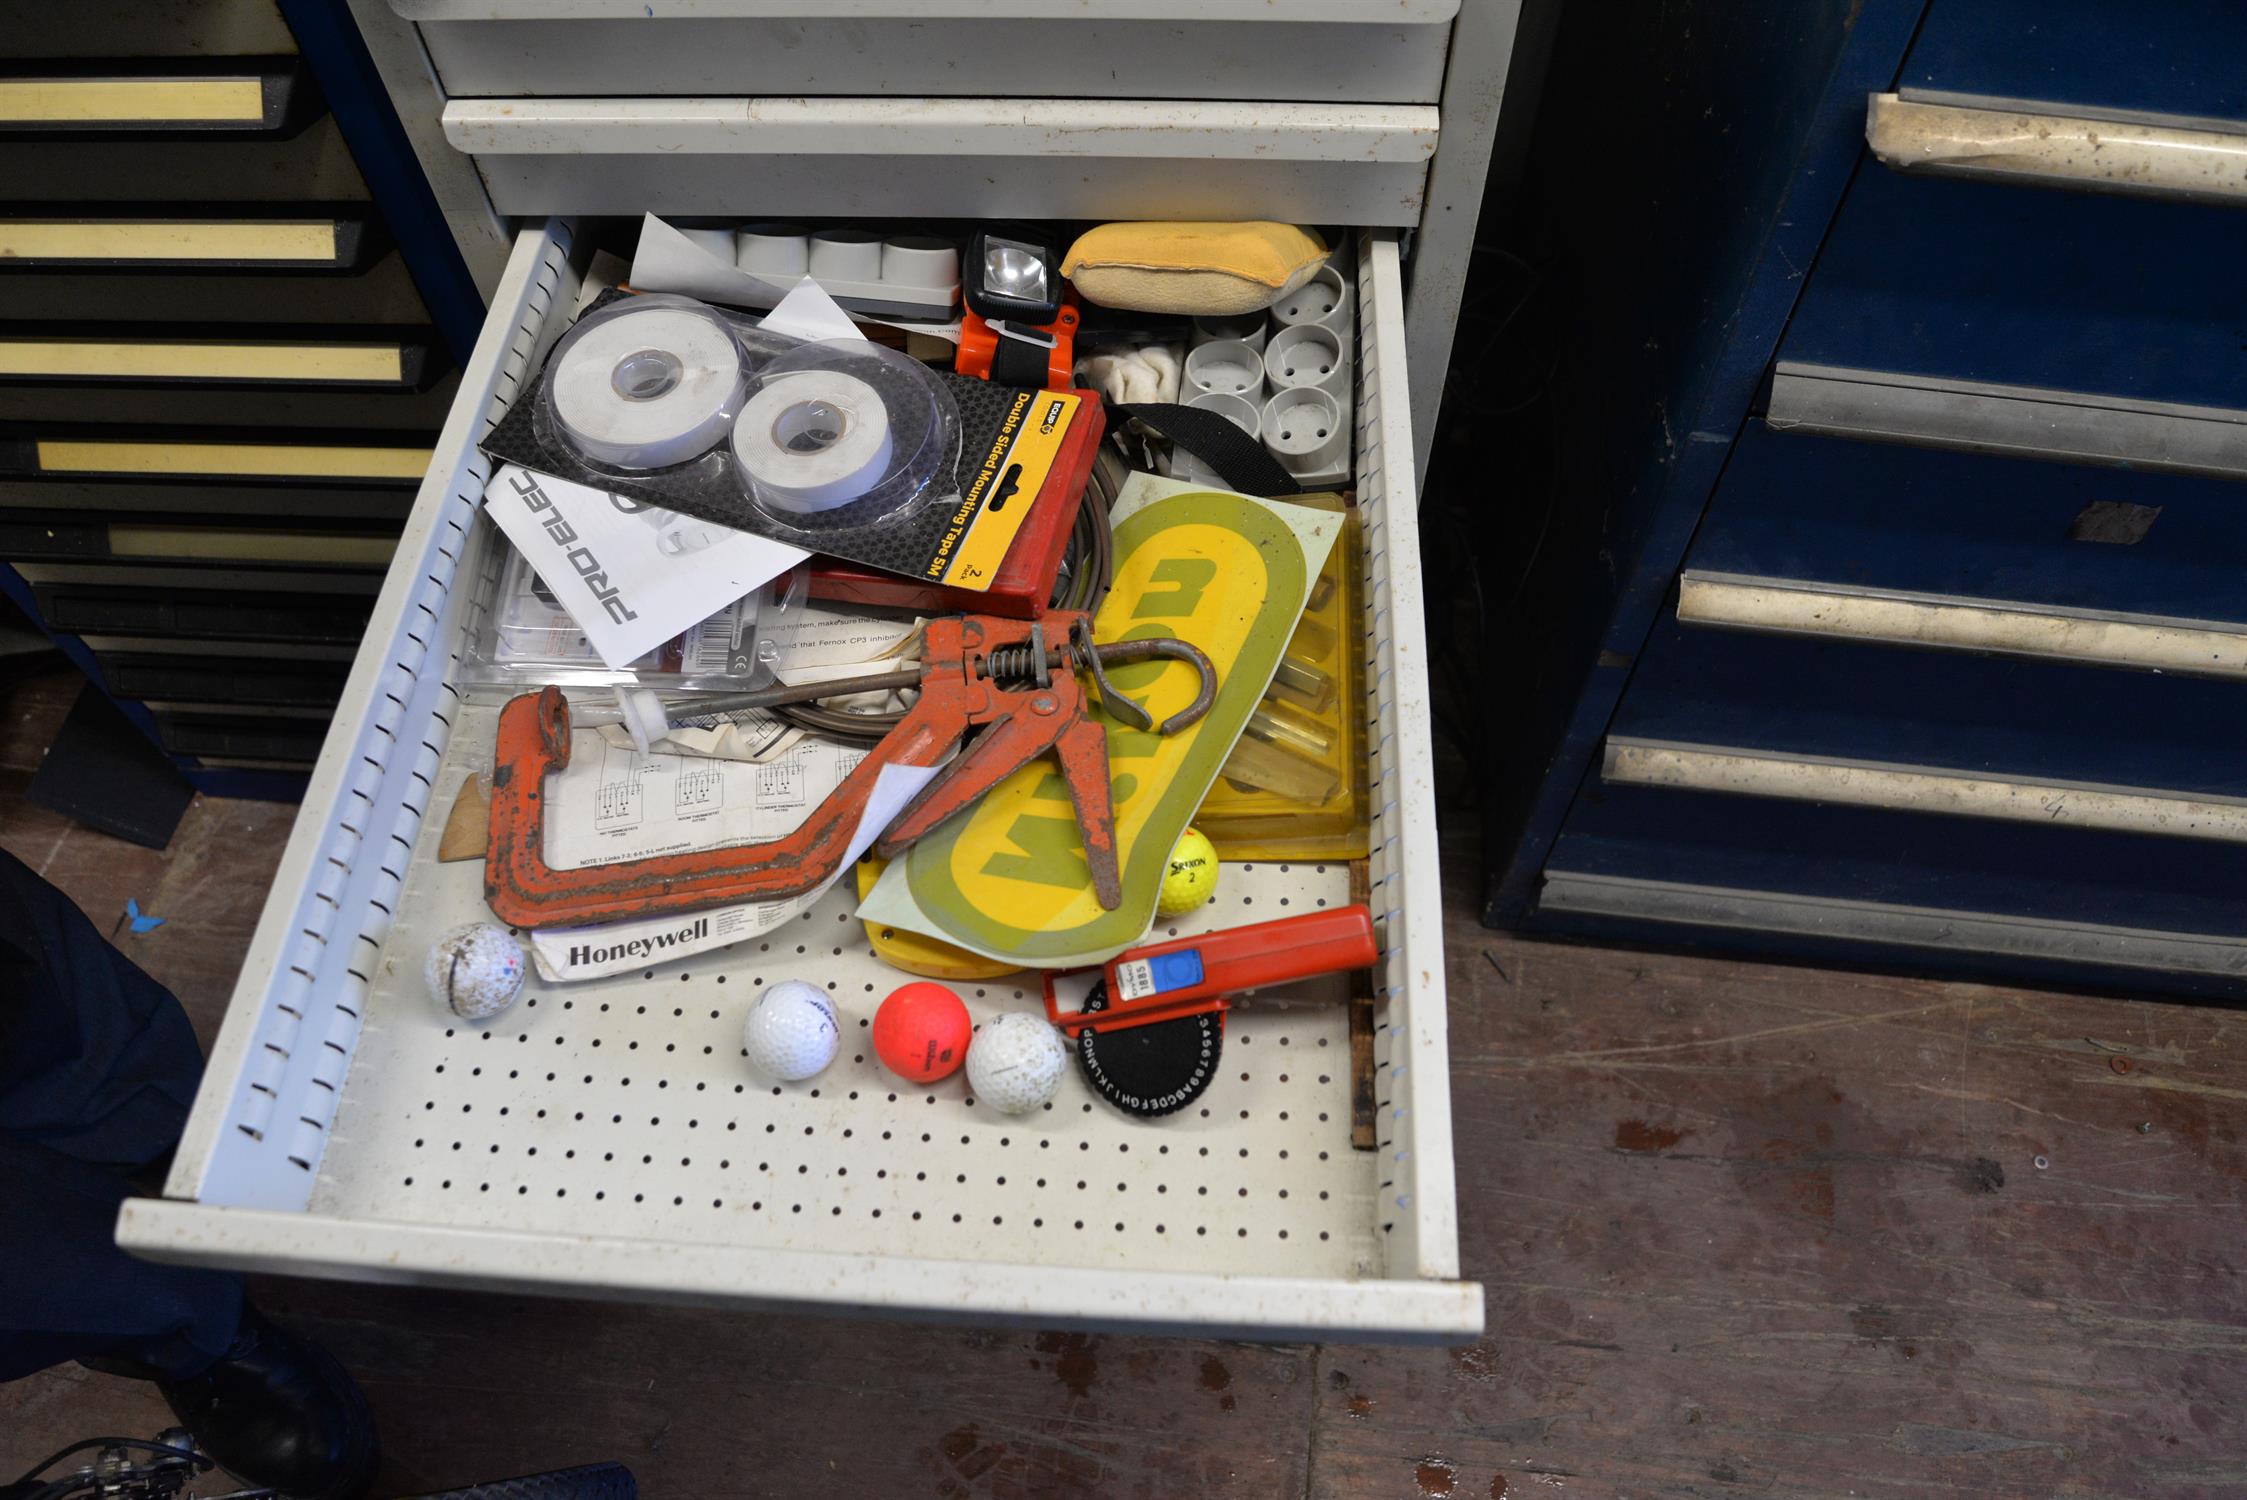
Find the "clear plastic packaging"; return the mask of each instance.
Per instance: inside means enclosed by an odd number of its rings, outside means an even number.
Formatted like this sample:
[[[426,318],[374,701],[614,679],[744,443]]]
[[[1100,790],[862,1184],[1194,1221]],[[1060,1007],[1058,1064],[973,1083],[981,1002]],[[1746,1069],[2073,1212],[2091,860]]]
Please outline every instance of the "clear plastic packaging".
[[[669,468],[699,458],[725,439],[746,398],[752,363],[729,321],[712,308],[679,296],[649,296],[620,301],[585,316],[562,338],[548,364],[542,388],[554,435],[581,461],[601,469],[641,472]]]
[[[729,443],[736,481],[775,530],[814,543],[823,531],[880,523],[916,512],[934,492],[950,493],[960,454],[961,426],[956,405],[919,363],[894,350],[862,340],[805,343],[764,362],[752,377]]]
[[[549,684],[566,687],[635,686],[681,691],[750,691],[773,681],[775,655],[767,633],[803,593],[798,569],[720,611],[623,670],[608,668],[574,621],[519,553],[494,532],[488,539],[479,618],[468,634],[460,668],[463,687],[496,687],[512,692]]]

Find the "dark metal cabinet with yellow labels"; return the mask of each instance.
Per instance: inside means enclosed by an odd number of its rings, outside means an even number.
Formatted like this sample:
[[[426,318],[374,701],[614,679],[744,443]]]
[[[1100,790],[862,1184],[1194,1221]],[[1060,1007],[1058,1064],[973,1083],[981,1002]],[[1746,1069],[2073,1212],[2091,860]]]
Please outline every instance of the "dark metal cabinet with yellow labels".
[[[206,789],[293,795],[317,753],[356,642],[452,397],[480,307],[457,250],[447,240],[399,235],[428,193],[390,122],[363,106],[371,72],[340,9],[262,0],[202,0],[182,6],[97,5],[28,9],[12,23],[0,100],[0,550],[7,590],[188,774]]]

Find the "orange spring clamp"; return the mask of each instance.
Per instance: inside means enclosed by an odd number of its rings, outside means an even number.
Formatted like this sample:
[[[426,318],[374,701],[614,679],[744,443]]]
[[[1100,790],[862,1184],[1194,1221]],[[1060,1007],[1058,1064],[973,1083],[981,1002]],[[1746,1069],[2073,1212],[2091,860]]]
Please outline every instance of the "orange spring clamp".
[[[570,763],[570,720],[566,698],[553,686],[512,699],[501,711],[491,795],[484,893],[495,915],[521,929],[606,922],[803,895],[839,871],[883,766],[934,766],[974,729],[982,732],[903,808],[875,847],[892,858],[1043,753],[1054,752],[1075,809],[1096,896],[1107,910],[1120,905],[1121,891],[1105,729],[1088,715],[1076,667],[1091,671],[1109,713],[1145,729],[1170,734],[1199,720],[1214,700],[1217,673],[1204,652],[1172,638],[1092,645],[1090,616],[1078,611],[1050,611],[1034,622],[966,615],[928,624],[913,707],[802,825],[780,840],[563,870],[544,862],[543,816],[545,779]],[[1194,702],[1161,725],[1107,682],[1102,666],[1158,658],[1187,661],[1201,678]],[[728,708],[766,707],[883,687],[915,686],[914,673],[905,672],[728,696]]]

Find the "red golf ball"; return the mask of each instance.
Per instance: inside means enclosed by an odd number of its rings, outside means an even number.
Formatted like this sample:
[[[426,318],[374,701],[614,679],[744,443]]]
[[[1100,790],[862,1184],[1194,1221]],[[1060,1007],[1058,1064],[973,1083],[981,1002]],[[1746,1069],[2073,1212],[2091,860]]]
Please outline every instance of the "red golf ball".
[[[882,1062],[891,1072],[916,1083],[931,1083],[949,1075],[963,1065],[974,1028],[966,1006],[952,990],[938,983],[918,982],[899,987],[881,1003],[871,1027],[874,1049]]]

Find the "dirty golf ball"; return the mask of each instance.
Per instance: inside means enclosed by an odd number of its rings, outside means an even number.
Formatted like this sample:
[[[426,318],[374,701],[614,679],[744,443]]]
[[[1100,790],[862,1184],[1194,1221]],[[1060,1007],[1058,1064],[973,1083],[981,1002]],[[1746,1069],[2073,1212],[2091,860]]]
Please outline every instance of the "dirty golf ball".
[[[453,929],[432,945],[424,969],[430,995],[454,1015],[470,1021],[486,1020],[506,1010],[519,998],[527,973],[523,951],[505,927],[479,921]]]
[[[743,1046],[754,1068],[781,1082],[801,1081],[817,1075],[831,1063],[839,1046],[840,1028],[835,1008],[824,990],[808,982],[789,980],[766,987],[743,1022]]]
[[[1068,1062],[1068,1049],[1057,1029],[1038,1017],[1012,1012],[996,1018],[974,1035],[966,1061],[967,1080],[975,1098],[989,1102],[1005,1115],[1029,1113],[1050,1100],[1056,1092]]]
[[[883,1064],[902,1078],[918,1083],[933,1083],[959,1069],[968,1051],[973,1025],[965,1005],[953,991],[940,984],[923,982],[904,985],[885,999],[878,1010],[871,1029],[873,1045]]]
[[[1221,864],[1210,840],[1196,829],[1188,828],[1173,849],[1160,889],[1156,911],[1162,916],[1169,917],[1181,915],[1207,902],[1215,891]]]

